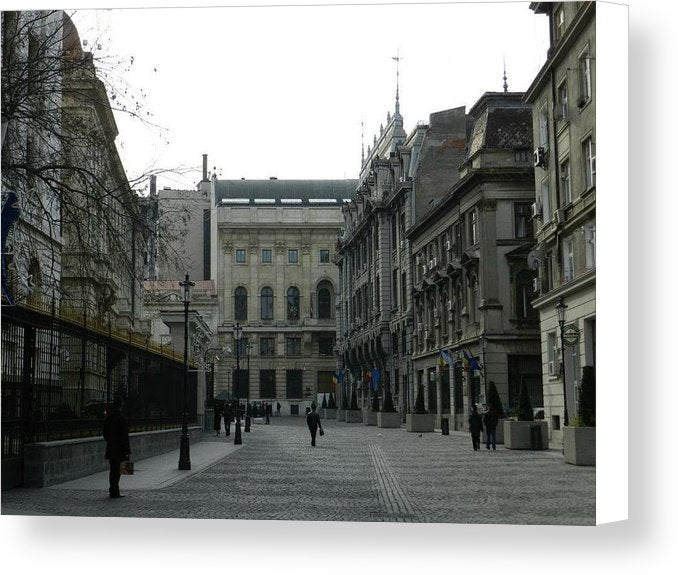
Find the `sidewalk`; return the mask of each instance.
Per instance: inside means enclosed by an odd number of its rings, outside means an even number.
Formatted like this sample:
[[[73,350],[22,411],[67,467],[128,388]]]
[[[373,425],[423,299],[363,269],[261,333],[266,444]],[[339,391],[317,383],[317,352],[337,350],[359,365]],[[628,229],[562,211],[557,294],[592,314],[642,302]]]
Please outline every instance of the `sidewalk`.
[[[200,472],[241,448],[242,445],[233,445],[233,433],[228,437],[215,437],[212,433],[201,441],[190,444],[190,452],[191,470],[178,470],[179,449],[146,459],[134,461],[134,475],[122,475],[120,483],[122,491],[161,489],[179,482]],[[45,488],[48,489],[102,490],[108,488],[108,479],[109,471],[105,470],[94,474]]]

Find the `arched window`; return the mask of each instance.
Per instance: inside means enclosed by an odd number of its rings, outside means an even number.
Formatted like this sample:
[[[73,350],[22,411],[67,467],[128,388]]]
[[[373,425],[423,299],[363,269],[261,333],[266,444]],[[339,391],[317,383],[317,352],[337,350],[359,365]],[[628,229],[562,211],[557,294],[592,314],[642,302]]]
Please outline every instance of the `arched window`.
[[[261,291],[261,320],[273,320],[273,290],[269,287],[264,287]]]
[[[235,320],[239,321],[243,321],[247,320],[247,292],[246,288],[242,287],[238,287],[235,291],[234,304],[234,316]]]
[[[538,320],[537,312],[532,305],[532,301],[536,295],[533,290],[533,283],[534,275],[532,271],[523,268],[515,277],[515,308],[516,318],[522,320]]]
[[[300,304],[300,300],[299,289],[295,287],[290,287],[287,291],[287,319],[293,321],[299,319],[300,313],[299,308]]]
[[[319,319],[332,319],[332,293],[331,286],[324,282],[319,285],[317,293],[318,307],[318,315]]]

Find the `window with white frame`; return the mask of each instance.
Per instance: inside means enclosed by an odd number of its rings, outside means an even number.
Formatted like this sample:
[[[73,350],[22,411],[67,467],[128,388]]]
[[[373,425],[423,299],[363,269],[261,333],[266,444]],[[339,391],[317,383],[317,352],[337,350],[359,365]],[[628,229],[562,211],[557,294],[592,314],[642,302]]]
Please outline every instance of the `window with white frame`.
[[[235,252],[236,258],[236,263],[246,263],[246,250],[244,249],[236,249],[236,254]]]
[[[554,37],[556,43],[562,38],[565,28],[565,20],[564,9],[562,5],[555,11],[554,16],[553,24],[554,28]]]
[[[296,249],[289,249],[288,252],[288,263],[293,264],[299,263],[298,262],[298,250]]]
[[[539,142],[541,147],[547,149],[549,144],[548,121],[548,111],[547,106],[545,103],[539,110],[539,133],[540,137]]]
[[[531,203],[517,202],[514,205],[514,234],[516,239],[524,239],[533,237],[533,233],[531,219]]]
[[[543,222],[546,223],[551,220],[550,189],[549,188],[548,177],[541,181],[541,194],[542,214]]]
[[[552,376],[558,375],[558,369],[557,360],[558,356],[556,333],[555,331],[547,333],[547,346],[548,374]]]
[[[558,103],[559,119],[563,121],[567,120],[569,116],[568,105],[568,92],[567,79],[558,87]]]
[[[580,90],[580,101],[582,105],[589,101],[592,95],[592,85],[591,62],[590,54],[586,51],[580,55],[578,63]]]
[[[330,263],[330,261],[329,250],[325,249],[321,249],[320,252],[320,263]]]
[[[584,227],[585,249],[585,260],[586,268],[589,269],[596,267],[596,235],[595,224],[588,224]]]
[[[562,243],[562,257],[563,281],[568,282],[574,278],[574,251],[573,238],[569,237],[564,239]]]
[[[587,190],[595,186],[596,167],[595,154],[595,145],[590,137],[582,143],[582,155],[584,162],[584,183]]]
[[[270,249],[262,249],[262,257],[261,259],[262,263],[271,263],[272,261],[272,250]]]
[[[572,201],[571,178],[570,175],[570,164],[569,159],[565,159],[560,165],[560,173],[562,196],[562,203],[564,206],[570,204]]]

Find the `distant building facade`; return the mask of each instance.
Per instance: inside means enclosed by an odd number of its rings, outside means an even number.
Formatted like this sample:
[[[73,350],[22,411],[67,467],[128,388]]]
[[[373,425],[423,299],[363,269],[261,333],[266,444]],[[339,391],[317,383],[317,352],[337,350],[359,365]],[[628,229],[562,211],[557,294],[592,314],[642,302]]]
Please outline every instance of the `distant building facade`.
[[[335,245],[342,228],[341,206],[355,189],[357,181],[350,180],[219,180],[214,174],[209,183],[211,210],[210,276],[215,283],[218,302],[217,340],[213,345],[223,351],[215,368],[214,395],[258,401],[280,402],[286,414],[304,413],[303,408],[319,398],[317,394],[332,392],[332,378],[335,373],[336,306],[338,289],[337,269],[333,262]]]
[[[567,408],[570,417],[577,415],[577,400],[582,368],[596,364],[596,314],[595,310],[596,274],[596,188],[595,63],[596,59],[595,2],[549,3],[536,2],[529,5],[534,12],[548,16],[551,40],[547,60],[527,91],[524,99],[533,107],[534,157],[536,194],[533,208],[539,265],[538,296],[533,303],[539,312],[540,322],[544,404],[552,442],[561,443],[564,414],[562,358],[564,354]],[[572,334],[579,333],[578,340],[562,349],[556,306],[560,301],[566,306],[565,325]]]

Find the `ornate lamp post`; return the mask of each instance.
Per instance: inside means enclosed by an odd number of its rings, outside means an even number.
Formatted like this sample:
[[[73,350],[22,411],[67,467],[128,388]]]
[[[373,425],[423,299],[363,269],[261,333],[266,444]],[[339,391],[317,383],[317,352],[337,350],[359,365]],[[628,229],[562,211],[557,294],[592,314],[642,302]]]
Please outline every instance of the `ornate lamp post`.
[[[246,405],[245,428],[245,432],[250,432],[251,420],[249,401],[250,372],[250,346],[249,341],[246,346],[247,358],[247,392]]]
[[[566,390],[565,369],[564,329],[565,319],[565,312],[568,306],[564,302],[564,297],[559,297],[557,305],[555,306],[558,318],[558,322],[560,327],[561,353],[561,374],[563,386],[564,415],[563,422],[564,426],[569,425]]]
[[[188,272],[185,277],[185,281],[179,284],[183,289],[184,315],[184,391],[182,421],[182,432],[180,442],[180,456],[178,466],[179,470],[191,470],[190,453],[190,444],[187,424],[188,410],[188,317],[188,310],[191,297],[191,288],[195,285],[192,281],[191,283]]]
[[[236,408],[236,419],[234,444],[238,445],[242,443],[242,437],[240,417],[240,363],[239,365],[240,357],[240,341],[242,327],[237,322],[234,331],[236,354],[236,376],[234,384],[237,405]]]

